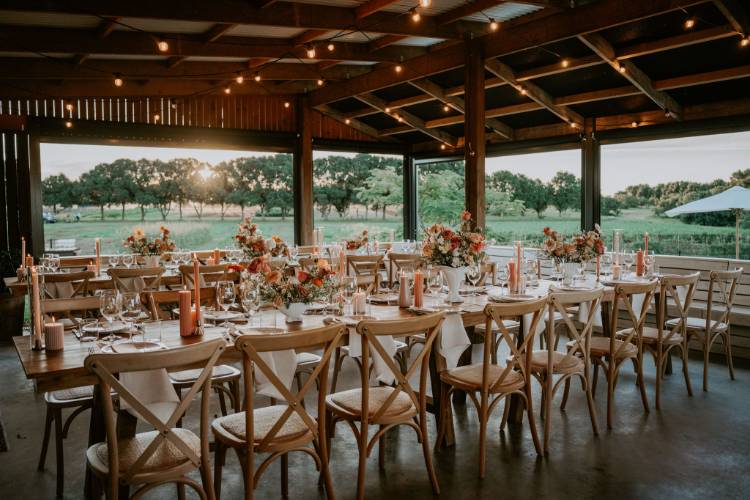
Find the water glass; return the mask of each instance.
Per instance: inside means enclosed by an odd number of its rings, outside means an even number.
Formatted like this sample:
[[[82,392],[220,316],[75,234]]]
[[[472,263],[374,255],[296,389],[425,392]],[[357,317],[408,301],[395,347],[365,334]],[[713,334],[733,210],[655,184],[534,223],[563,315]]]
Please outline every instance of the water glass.
[[[149,320],[144,322],[143,322],[140,328],[144,342],[151,342],[161,344],[163,343],[163,335],[162,320]]]
[[[226,313],[235,303],[235,296],[234,283],[231,281],[217,281],[216,290],[217,301],[222,310]],[[221,326],[227,329],[230,325],[226,319]]]
[[[122,257],[122,261],[126,268],[130,268],[133,264],[135,259],[133,254],[127,253],[129,254],[123,254]]]
[[[77,323],[78,337],[79,341],[83,343],[88,342],[95,342],[98,338],[98,334],[96,328],[98,320],[94,318],[81,318]]]

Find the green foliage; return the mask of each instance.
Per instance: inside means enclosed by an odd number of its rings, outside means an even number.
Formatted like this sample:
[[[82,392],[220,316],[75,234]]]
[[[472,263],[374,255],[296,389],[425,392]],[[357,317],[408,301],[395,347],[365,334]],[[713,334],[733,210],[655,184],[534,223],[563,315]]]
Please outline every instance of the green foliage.
[[[419,211],[423,224],[429,224],[439,221],[448,221],[455,220],[464,207],[464,177],[452,171],[447,170],[440,173],[429,173],[425,175],[420,175],[419,190]]]
[[[509,171],[502,170],[494,173],[487,178],[487,188],[509,193],[513,200],[521,200],[526,208],[536,212],[538,217],[542,218],[545,211],[550,204],[551,194],[551,187],[544,184],[540,179],[532,179],[522,174],[516,174]]]
[[[622,210],[622,206],[619,200],[615,197],[601,196],[601,215],[610,216],[615,216],[620,215]]]
[[[522,215],[525,210],[524,203],[521,199],[513,199],[510,193],[489,187],[486,192],[486,209],[488,214],[498,216],[513,216]]]
[[[382,210],[382,218],[386,219],[386,210],[388,206],[399,205],[403,203],[403,187],[402,176],[397,173],[394,169],[386,167],[378,170],[374,170],[361,186],[355,188],[358,200],[365,205],[371,207],[374,211]]]
[[[579,208],[581,201],[581,186],[580,181],[576,176],[569,172],[563,171],[558,171],[550,182],[550,199],[551,203],[558,211],[560,215],[567,209],[572,209]]]
[[[42,191],[43,197],[47,205],[51,205],[56,214],[58,206],[64,208],[68,208],[77,203],[78,191],[76,188],[76,184],[69,179],[63,174],[57,174],[59,175],[49,176],[42,181]]]

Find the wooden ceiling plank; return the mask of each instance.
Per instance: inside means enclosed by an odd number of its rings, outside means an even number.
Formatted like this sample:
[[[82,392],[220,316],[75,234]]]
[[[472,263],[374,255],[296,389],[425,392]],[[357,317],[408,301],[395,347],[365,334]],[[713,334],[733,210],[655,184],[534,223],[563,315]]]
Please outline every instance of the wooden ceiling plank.
[[[617,50],[617,59],[628,59],[679,48],[686,47],[692,45],[726,38],[736,36],[735,31],[728,25],[723,25],[690,32],[653,41],[649,41],[628,46]]]
[[[496,6],[507,2],[507,0],[475,0],[438,15],[436,20],[440,24],[449,24],[460,20],[465,17],[470,16],[481,11],[490,9]]]
[[[369,50],[372,51],[378,50],[382,48],[396,43],[409,37],[401,35],[386,35],[369,42],[368,47]]]
[[[657,90],[648,76],[630,60],[618,60],[615,48],[601,35],[597,33],[590,33],[590,34],[579,36],[579,39],[630,82],[639,89],[662,109],[680,119],[682,112],[682,106],[675,100],[665,92]]]
[[[362,122],[355,119],[348,119],[339,112],[327,105],[322,105],[314,108],[323,114],[332,118],[354,129],[371,136],[380,140],[384,139],[380,131]],[[385,138],[389,142],[395,142],[395,140],[391,138]]]
[[[171,57],[167,60],[166,65],[168,69],[172,69],[184,62],[186,58],[181,56],[173,56],[175,57]]]
[[[726,18],[736,32],[746,36],[750,35],[750,15],[746,7],[742,5],[742,3],[736,0],[714,0],[713,2]]]
[[[91,56],[88,54],[76,54],[73,58],[73,63],[76,65],[81,65]]]
[[[204,40],[207,42],[214,42],[223,36],[232,29],[237,26],[237,24],[231,23],[217,23],[203,34]]]
[[[534,83],[529,81],[523,83],[518,80],[513,69],[496,59],[489,59],[485,62],[485,66],[490,72],[503,79],[519,91],[525,91],[527,96],[551,112],[565,121],[580,128],[584,125],[582,116],[566,106],[556,104],[554,98]]]
[[[424,120],[404,110],[402,110],[399,114],[403,121],[417,130],[436,139],[441,142],[454,148],[457,142],[455,137],[450,134],[439,130],[426,128]],[[374,94],[366,93],[355,97],[365,103],[386,113],[387,102]]]
[[[355,16],[357,20],[361,20],[377,12],[378,12],[395,3],[398,3],[399,0],[369,0],[364,3],[358,6],[355,10],[356,14]]]
[[[314,40],[331,32],[332,31],[323,29],[319,30],[315,29],[316,30],[308,30],[293,39],[293,45],[298,46],[303,45]]]
[[[97,36],[101,39],[108,37],[114,30],[120,18],[118,17],[107,17],[102,20],[96,30]]]

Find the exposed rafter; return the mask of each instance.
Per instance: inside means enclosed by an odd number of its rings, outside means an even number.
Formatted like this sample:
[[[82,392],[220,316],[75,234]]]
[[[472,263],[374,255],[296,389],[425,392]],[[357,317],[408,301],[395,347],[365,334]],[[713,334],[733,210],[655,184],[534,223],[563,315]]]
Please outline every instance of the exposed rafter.
[[[359,20],[363,19],[375,13],[380,11],[393,4],[398,2],[400,0],[367,0],[366,2],[360,5],[356,9],[356,19]]]
[[[455,22],[463,18],[484,10],[492,8],[503,3],[507,3],[507,0],[476,0],[476,1],[464,4],[437,16],[437,22],[441,24],[447,24]]]
[[[746,36],[750,36],[750,12],[747,7],[747,2],[741,2],[737,0],[715,0],[713,2],[727,19],[734,29],[735,31]]]
[[[103,39],[110,35],[117,25],[118,20],[119,22],[119,17],[109,17],[102,20],[96,30],[97,36],[101,39]]]
[[[654,87],[650,78],[630,60],[618,60],[615,48],[601,35],[597,33],[592,33],[578,37],[585,44],[630,82],[653,101],[662,109],[680,119],[682,112],[682,106],[670,96],[666,93],[658,90]]]
[[[203,37],[206,42],[214,42],[223,36],[237,25],[233,23],[217,23],[212,27],[204,33]]]
[[[409,37],[399,35],[386,35],[379,38],[369,42],[368,47],[370,51],[374,51],[390,45],[395,44],[404,39]]]
[[[426,134],[451,147],[455,147],[457,143],[457,139],[450,134],[439,130],[430,129],[425,126],[424,120],[402,109],[398,114],[404,122],[416,129]],[[387,102],[373,94],[364,94],[356,96],[357,99],[386,113]]]
[[[358,120],[346,118],[339,112],[327,105],[322,105],[315,108],[320,112],[354,129],[371,136],[382,140],[383,138],[378,130]],[[384,138],[390,142],[396,142],[391,138]]]

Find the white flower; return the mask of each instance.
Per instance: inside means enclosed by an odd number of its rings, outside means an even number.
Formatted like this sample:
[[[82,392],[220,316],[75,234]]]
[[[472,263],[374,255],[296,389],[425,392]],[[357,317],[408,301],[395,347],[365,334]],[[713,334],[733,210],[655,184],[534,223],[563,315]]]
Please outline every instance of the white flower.
[[[454,257],[452,260],[452,267],[460,267],[461,263],[459,258],[458,257]]]

